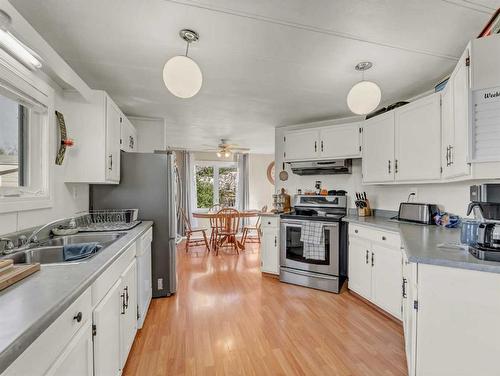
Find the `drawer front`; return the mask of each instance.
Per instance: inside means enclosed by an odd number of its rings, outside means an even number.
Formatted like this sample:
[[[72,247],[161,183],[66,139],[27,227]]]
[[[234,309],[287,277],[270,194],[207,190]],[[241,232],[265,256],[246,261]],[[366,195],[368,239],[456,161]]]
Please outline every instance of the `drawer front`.
[[[264,227],[279,227],[279,222],[280,218],[277,216],[262,216],[261,222],[261,226]]]
[[[100,277],[92,284],[92,307],[95,307],[102,299],[111,288],[136,255],[136,244],[134,241],[127,249]]]
[[[70,342],[73,336],[92,318],[91,295],[91,289],[90,287],[79,297],[22,353],[1,376],[8,376],[41,375],[45,373]]]
[[[377,242],[391,247],[400,248],[401,246],[401,242],[400,235],[397,233],[381,230],[371,227],[358,225],[350,223],[349,226],[349,236],[355,236],[363,238],[369,240],[373,242]]]

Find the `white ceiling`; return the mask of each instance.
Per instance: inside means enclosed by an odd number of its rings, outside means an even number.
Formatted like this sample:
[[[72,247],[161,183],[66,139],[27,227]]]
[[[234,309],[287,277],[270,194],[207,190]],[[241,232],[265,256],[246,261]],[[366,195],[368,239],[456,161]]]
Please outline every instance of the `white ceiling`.
[[[92,88],[106,90],[127,115],[167,118],[167,144],[197,149],[203,144],[217,144],[220,138],[226,138],[255,152],[274,152],[274,126],[349,116],[346,100],[347,91],[360,77],[352,68],[360,61],[370,60],[375,64],[366,77],[377,82],[382,90],[382,101],[387,104],[410,97],[430,89],[451,70],[469,39],[475,38],[492,13],[500,4],[500,0],[249,0],[43,0],[11,0],[12,4]],[[166,59],[184,52],[185,44],[177,35],[181,28],[192,28],[200,33],[200,41],[191,47],[189,55],[199,63],[204,75],[204,84],[199,94],[190,100],[177,99],[167,91],[162,81],[162,70]]]

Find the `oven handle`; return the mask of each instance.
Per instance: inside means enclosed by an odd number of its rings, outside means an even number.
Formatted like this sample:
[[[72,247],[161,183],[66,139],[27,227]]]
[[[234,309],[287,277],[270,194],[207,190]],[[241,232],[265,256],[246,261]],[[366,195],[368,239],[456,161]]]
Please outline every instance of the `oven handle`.
[[[282,220],[281,222],[282,226],[289,227],[300,227],[304,224],[310,221],[304,220]],[[334,222],[318,221],[314,221],[324,225],[324,227],[338,227],[338,223]]]

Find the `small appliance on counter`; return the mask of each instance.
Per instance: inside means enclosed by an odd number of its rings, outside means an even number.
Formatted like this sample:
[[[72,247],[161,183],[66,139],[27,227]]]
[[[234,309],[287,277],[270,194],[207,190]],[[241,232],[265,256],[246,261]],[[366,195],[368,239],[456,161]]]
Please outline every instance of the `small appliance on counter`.
[[[500,184],[485,184],[481,185],[471,186],[470,193],[471,202],[469,203],[467,215],[474,213],[475,221],[478,222],[477,231],[476,244],[469,246],[469,252],[474,256],[482,260],[493,261],[500,261]]]
[[[399,207],[398,216],[391,219],[401,222],[413,223],[417,224],[428,225],[434,225],[434,217],[439,213],[439,209],[437,205],[433,204],[425,203],[402,202]]]

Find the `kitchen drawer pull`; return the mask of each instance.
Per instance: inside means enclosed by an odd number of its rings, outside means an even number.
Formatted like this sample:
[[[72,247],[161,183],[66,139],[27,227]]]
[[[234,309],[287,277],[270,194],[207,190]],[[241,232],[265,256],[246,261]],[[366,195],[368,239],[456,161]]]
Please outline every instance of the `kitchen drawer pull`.
[[[82,316],[83,318],[82,312],[78,312],[73,318],[73,320],[76,320],[79,324],[82,320]]]
[[[317,152],[317,141],[315,141],[314,146],[314,151]]]
[[[113,156],[111,153],[109,156],[110,161],[110,165],[109,170],[113,170]]]
[[[391,160],[388,160],[388,172],[390,175],[391,171]]]
[[[372,251],[371,256],[371,265],[373,268],[374,264],[374,254]]]
[[[321,151],[323,152],[324,147],[323,146],[323,141],[321,141]]]
[[[370,251],[366,250],[366,264],[370,263],[369,262],[369,252]]]
[[[402,287],[402,296],[403,298],[407,298],[407,294],[406,289],[407,279],[405,278],[403,278]]]
[[[120,296],[122,300],[122,309],[121,314],[124,315],[125,313],[126,308],[125,303],[125,293],[121,293],[123,294],[120,294]]]
[[[385,241],[386,239],[386,237],[384,236],[382,236],[382,240]]]
[[[126,301],[125,304],[125,308],[128,309],[129,303],[129,299],[128,286],[126,286],[124,290],[125,290],[125,297]]]
[[[358,231],[356,228],[354,231],[357,235]]]
[[[277,247],[277,236],[275,236],[274,239],[274,246]]]

